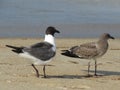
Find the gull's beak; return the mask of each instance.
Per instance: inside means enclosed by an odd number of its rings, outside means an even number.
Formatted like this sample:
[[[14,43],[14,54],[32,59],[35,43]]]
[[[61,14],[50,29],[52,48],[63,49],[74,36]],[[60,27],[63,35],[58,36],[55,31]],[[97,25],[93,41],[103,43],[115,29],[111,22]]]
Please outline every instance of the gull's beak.
[[[60,31],[56,30],[56,33],[60,33]]]
[[[110,36],[111,39],[116,39],[112,36]]]

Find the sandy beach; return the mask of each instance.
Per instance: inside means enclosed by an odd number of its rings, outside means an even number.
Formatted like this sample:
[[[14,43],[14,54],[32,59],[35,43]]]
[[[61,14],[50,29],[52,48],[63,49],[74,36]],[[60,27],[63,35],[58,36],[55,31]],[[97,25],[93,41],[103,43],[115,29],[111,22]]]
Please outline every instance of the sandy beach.
[[[109,40],[109,44],[110,46],[108,51],[103,57],[98,59],[98,74],[102,75],[103,76],[95,77],[86,77],[87,73],[87,66],[88,60],[83,59],[83,60],[75,58],[71,58],[63,56],[60,54],[62,49],[67,49],[72,46],[81,44],[87,42],[95,41],[98,39],[92,39],[94,38],[89,39],[85,38],[86,39],[66,39],[62,39],[60,38],[56,39],[57,49],[57,53],[55,57],[52,62],[50,62],[47,67],[46,65],[46,70],[47,78],[43,78],[43,75],[42,66],[36,66],[38,69],[41,75],[40,79],[36,77],[34,69],[31,66],[31,61],[27,59],[20,57],[16,54],[12,52],[10,48],[5,47],[6,44],[18,46],[28,46],[41,41],[44,39],[34,38],[29,38],[31,39],[23,38],[9,38],[11,39],[5,38],[1,38],[0,41],[0,90],[120,90],[120,39],[113,40]],[[93,75],[94,73],[94,62],[93,60],[91,67],[90,74]]]

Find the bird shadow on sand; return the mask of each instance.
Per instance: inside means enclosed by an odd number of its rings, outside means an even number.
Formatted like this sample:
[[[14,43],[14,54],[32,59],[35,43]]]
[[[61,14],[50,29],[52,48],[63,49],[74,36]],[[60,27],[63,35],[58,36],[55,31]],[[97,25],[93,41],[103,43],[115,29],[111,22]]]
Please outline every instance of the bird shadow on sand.
[[[56,78],[60,79],[58,78],[63,79],[79,79],[83,78],[83,76],[77,75],[49,75],[48,74],[47,79],[54,79],[52,78],[58,79]]]
[[[99,77],[110,76],[115,75],[120,76],[120,72],[110,71],[104,71],[98,70],[97,72],[98,76],[94,76],[94,70],[90,70],[91,74],[89,77],[86,73],[86,75],[49,75],[48,74],[47,79],[55,78],[66,79],[81,79],[93,77]],[[87,72],[87,70],[82,70],[85,71]],[[92,73],[93,73],[93,74],[92,75]]]
[[[120,76],[120,72],[114,71],[110,71],[98,70],[97,73],[98,75],[107,76],[117,75]],[[90,70],[90,72],[94,74],[94,70]],[[87,72],[89,71],[86,70],[82,70]]]

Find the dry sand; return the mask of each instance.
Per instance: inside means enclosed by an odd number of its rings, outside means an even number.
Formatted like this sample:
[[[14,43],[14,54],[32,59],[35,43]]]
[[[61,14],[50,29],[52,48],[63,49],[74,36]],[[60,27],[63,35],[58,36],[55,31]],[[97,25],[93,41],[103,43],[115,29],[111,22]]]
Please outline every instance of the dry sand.
[[[0,41],[0,90],[120,90],[120,39],[112,40],[109,41],[110,46],[108,51],[102,58],[98,59],[98,74],[102,74],[104,76],[96,77],[86,77],[87,73],[87,64],[88,60],[82,60],[74,58],[71,58],[60,55],[61,50],[64,49],[68,48],[75,45],[87,42],[95,41],[98,39],[57,39],[57,54],[53,61],[49,63],[50,65],[46,67],[47,78],[43,78],[43,76],[40,77],[42,78],[37,78],[35,75],[34,69],[30,66],[31,64],[30,60],[19,57],[19,56],[11,51],[10,52],[11,49],[5,47],[6,44],[18,46],[26,46],[42,41],[42,39],[37,39],[33,38],[29,39],[24,38],[20,39],[13,39],[15,38],[7,39],[1,38]],[[94,72],[94,62],[92,62],[92,66],[90,72],[93,76]],[[37,66],[38,69],[41,75],[43,75],[42,68],[42,66]]]

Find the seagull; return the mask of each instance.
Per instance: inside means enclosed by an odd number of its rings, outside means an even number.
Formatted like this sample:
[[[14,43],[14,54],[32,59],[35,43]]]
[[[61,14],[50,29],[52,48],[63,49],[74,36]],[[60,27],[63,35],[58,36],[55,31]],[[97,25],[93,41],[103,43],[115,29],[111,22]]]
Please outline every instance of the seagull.
[[[85,59],[90,59],[90,61],[88,63],[88,76],[90,76],[89,74],[90,66],[90,62],[92,58],[95,62],[95,74],[93,75],[97,76],[96,71],[97,73],[97,58],[99,58],[104,55],[107,51],[109,46],[108,41],[108,39],[114,39],[114,36],[113,38],[110,34],[106,33],[103,33],[105,34],[102,34],[97,42],[93,42],[82,44],[78,46],[74,46],[72,47],[68,50],[62,50],[62,53],[61,54],[65,56],[76,58]]]
[[[38,77],[40,76],[39,72],[35,66],[36,65],[43,65],[44,78],[46,78],[45,67],[48,62],[50,62],[55,55],[56,53],[56,47],[54,38],[54,34],[56,33],[60,33],[61,32],[56,29],[54,28],[56,27],[49,26],[46,30],[45,38],[43,42],[37,43],[28,47],[19,47],[8,45],[6,45],[7,47],[12,48],[12,51],[20,55],[21,56],[32,60],[32,64],[33,62],[32,66],[35,70],[36,72],[36,76]]]

